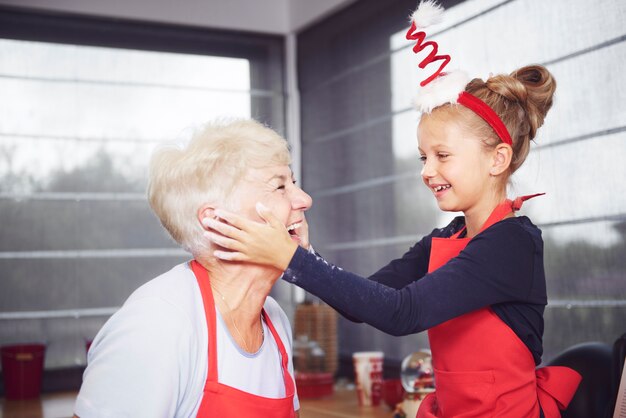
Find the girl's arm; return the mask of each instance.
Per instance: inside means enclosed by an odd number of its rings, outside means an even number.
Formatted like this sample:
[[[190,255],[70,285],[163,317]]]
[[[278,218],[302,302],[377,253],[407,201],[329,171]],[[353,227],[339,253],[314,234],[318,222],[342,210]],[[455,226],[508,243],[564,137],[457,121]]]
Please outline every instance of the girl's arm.
[[[529,234],[519,226],[512,223],[496,224],[472,240],[461,254],[434,272],[401,288],[393,288],[348,272],[297,246],[290,238],[283,225],[261,209],[261,215],[268,221],[264,224],[251,222],[227,213],[218,215],[232,225],[210,222],[210,227],[221,234],[211,233],[213,241],[227,250],[214,252],[216,256],[226,260],[249,261],[272,265],[285,271],[283,278],[319,297],[334,308],[392,335],[406,335],[421,331],[473,310],[499,303],[527,299],[533,276],[535,246]]]
[[[204,219],[203,224],[210,230],[205,232],[208,238],[224,249],[215,251],[215,256],[224,260],[237,261],[245,261],[272,266],[284,271],[291,261],[296,250],[297,245],[286,230],[283,224],[278,221],[268,209],[259,204],[257,210],[260,216],[266,220],[265,224],[251,221],[229,212],[219,210],[215,212],[225,223],[210,219]],[[398,289],[403,287],[425,275],[428,267],[428,259],[430,251],[430,237],[425,237],[408,250],[401,258],[392,261],[372,275],[367,279]],[[308,250],[310,248],[307,222],[305,218],[299,232],[300,246]]]
[[[473,239],[461,254],[430,274],[399,289],[392,288],[343,270],[300,248],[296,250],[293,258],[282,278],[319,297],[331,306],[351,317],[362,321],[392,335],[406,335],[419,332],[471,311],[500,303],[516,301],[541,304],[546,301],[529,294],[534,276],[534,245],[525,231],[513,224],[502,224],[493,227]]]

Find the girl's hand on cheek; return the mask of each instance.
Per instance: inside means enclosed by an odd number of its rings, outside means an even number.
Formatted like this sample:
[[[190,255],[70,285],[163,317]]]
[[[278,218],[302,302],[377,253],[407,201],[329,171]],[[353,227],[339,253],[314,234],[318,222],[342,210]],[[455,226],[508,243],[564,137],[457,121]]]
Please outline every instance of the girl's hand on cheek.
[[[212,254],[219,259],[227,261],[241,261],[273,266],[284,271],[287,267],[298,246],[292,239],[286,228],[268,209],[258,202],[257,211],[264,222],[256,222],[223,210],[216,210],[215,213],[219,219],[204,218],[202,222],[206,229],[205,234],[210,240],[221,248]]]

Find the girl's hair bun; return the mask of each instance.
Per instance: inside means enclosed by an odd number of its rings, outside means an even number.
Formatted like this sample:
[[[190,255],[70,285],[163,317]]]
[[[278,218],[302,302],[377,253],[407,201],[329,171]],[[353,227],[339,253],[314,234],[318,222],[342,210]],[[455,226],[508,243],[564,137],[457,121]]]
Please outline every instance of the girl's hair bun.
[[[514,156],[511,165],[511,172],[515,171],[524,161],[529,151],[530,143],[534,138],[538,129],[543,125],[545,118],[553,103],[553,98],[556,87],[556,81],[551,73],[544,67],[540,65],[529,65],[516,70],[508,75],[498,75],[490,77],[485,83],[479,79],[472,80],[466,87],[466,91],[478,97],[486,103],[498,114],[509,131],[513,141]]]

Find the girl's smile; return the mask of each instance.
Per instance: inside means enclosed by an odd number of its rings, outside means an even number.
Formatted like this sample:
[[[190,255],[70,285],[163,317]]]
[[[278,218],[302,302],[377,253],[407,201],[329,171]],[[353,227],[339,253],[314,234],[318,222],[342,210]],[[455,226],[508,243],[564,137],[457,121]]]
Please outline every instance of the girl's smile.
[[[429,184],[428,186],[430,187],[434,194],[435,198],[439,199],[443,197],[448,190],[452,187],[450,184]]]
[[[464,212],[466,216],[482,218],[487,216],[504,196],[500,196],[497,179],[489,173],[493,166],[493,154],[485,146],[481,138],[474,135],[459,119],[455,109],[436,109],[430,114],[423,115],[418,128],[419,150],[423,167],[421,174],[423,182],[432,192],[441,211]]]

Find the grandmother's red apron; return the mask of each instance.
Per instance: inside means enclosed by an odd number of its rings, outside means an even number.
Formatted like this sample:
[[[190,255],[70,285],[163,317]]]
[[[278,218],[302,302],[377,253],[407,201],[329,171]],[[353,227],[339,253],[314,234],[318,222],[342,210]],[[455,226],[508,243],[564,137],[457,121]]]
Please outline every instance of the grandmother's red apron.
[[[530,351],[509,326],[500,319],[489,306],[454,318],[432,328],[428,332],[433,358],[436,392],[429,395],[423,400],[416,418],[484,418],[488,417],[509,418],[538,418],[542,409],[546,418],[560,418],[560,409],[565,409],[573,396],[581,379],[578,373],[566,367],[553,366],[536,369],[533,357]],[[429,273],[437,269],[459,254],[469,242],[470,238],[459,238],[460,231],[449,238],[433,238],[429,263]],[[521,207],[524,201],[537,195],[519,197],[514,201],[508,200],[496,207],[482,227],[481,232]]]
[[[216,319],[214,301],[207,271],[195,260],[190,263],[202,293],[208,331],[208,372],[201,404],[197,416],[201,418],[291,418],[295,417],[293,400],[295,391],[293,380],[288,370],[288,356],[283,344],[270,319],[263,309],[262,314],[267,326],[276,342],[280,352],[286,397],[277,399],[251,394],[218,382],[218,368],[216,334]]]

